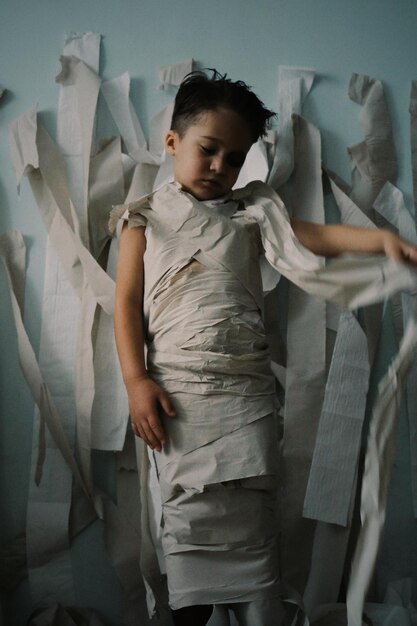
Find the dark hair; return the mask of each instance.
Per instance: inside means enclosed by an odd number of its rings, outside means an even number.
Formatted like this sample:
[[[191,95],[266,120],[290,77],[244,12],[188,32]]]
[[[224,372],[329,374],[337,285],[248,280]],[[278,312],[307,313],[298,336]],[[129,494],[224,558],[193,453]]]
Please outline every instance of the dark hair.
[[[234,81],[221,74],[214,69],[208,69],[204,71],[197,71],[189,73],[180,84],[175,100],[171,125],[171,129],[182,135],[193,121],[207,111],[212,111],[222,107],[230,109],[239,114],[247,124],[254,142],[266,132],[269,119],[276,114],[266,108],[260,100],[243,81]],[[206,71],[212,72],[212,76],[207,76]]]

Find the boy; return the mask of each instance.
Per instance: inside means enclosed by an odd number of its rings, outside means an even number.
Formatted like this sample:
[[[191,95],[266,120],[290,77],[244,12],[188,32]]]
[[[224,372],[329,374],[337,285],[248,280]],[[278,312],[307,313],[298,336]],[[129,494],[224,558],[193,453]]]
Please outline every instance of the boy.
[[[129,228],[124,225],[121,237],[116,289],[115,331],[121,367],[128,394],[133,432],[154,450],[161,492],[164,524],[163,541],[170,600],[175,625],[203,626],[209,619],[214,603],[232,604],[240,623],[253,626],[279,623],[280,608],[275,533],[275,506],[277,463],[274,384],[262,316],[262,289],[259,259],[263,252],[274,268],[307,289],[305,275],[313,272],[318,287],[308,288],[315,293],[323,293],[320,267],[314,255],[336,256],[343,252],[384,253],[395,260],[417,262],[417,249],[388,231],[313,224],[297,220],[290,221],[278,196],[263,183],[252,183],[238,192],[231,192],[251,145],[262,135],[272,114],[244,83],[231,81],[214,73],[212,79],[199,72],[189,75],[178,89],[171,128],[165,139],[166,152],[173,158],[174,181],[149,196],[129,205]],[[147,347],[146,364],[144,354],[145,339]]]

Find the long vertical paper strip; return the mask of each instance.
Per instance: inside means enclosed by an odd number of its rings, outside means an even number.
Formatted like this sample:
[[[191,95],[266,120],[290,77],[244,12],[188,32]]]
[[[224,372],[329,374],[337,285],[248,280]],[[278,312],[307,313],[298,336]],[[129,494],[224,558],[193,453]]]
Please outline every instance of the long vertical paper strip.
[[[100,258],[110,238],[108,227],[109,214],[113,205],[122,204],[125,198],[124,175],[120,136],[109,141],[91,158],[90,171],[88,213],[90,248],[92,254],[96,259]]]
[[[351,313],[343,312],[340,323],[327,383],[325,398],[305,501],[304,516],[345,526],[349,523],[352,502],[354,497],[355,479],[361,440],[362,424],[365,413],[369,371],[368,352],[366,346],[366,338],[360,326]],[[333,179],[329,178],[332,190],[340,211],[342,223],[371,228],[376,227],[346,195]],[[348,437],[339,435],[343,415],[349,422],[353,416],[355,429],[348,428]],[[336,458],[345,459],[345,471],[340,471],[339,460],[336,467],[334,462]],[[339,395],[339,380],[343,380],[345,393]],[[351,368],[351,375],[346,378],[342,372],[345,367]],[[320,435],[322,428],[325,439]],[[326,461],[331,464],[326,468]],[[337,502],[339,509],[334,509]]]
[[[319,604],[337,601],[341,580],[344,570],[344,562],[349,536],[349,528],[339,527],[319,521],[316,526],[313,550],[311,571],[315,576],[310,575],[304,594],[305,608],[309,615]],[[375,226],[344,192],[342,188],[348,188],[337,177],[334,173],[327,172],[332,192],[339,209],[342,223],[367,228],[375,228]],[[339,485],[333,482],[334,491],[331,497],[344,498],[344,507],[350,517],[352,512],[356,487],[355,470],[358,460],[358,455],[361,443],[362,431],[360,427],[356,431],[356,442],[352,437],[352,432],[349,433],[351,457],[347,463],[349,470],[354,472],[351,476],[350,487],[346,492],[342,492],[343,485]],[[356,360],[356,364],[359,369],[367,370],[366,377],[360,384],[368,384],[369,368],[366,347],[362,351],[362,359]],[[373,355],[376,348],[376,341],[373,330],[368,331],[368,348]],[[338,436],[335,442],[335,448],[334,452],[343,450],[342,457],[345,452],[345,445],[344,438]],[[314,477],[316,466],[320,466],[320,457],[315,450],[310,478]],[[359,413],[363,415],[366,407],[366,398],[363,394],[358,407]],[[344,312],[345,319],[348,323],[344,325],[344,331],[349,333],[349,319],[354,323],[350,313]],[[343,348],[343,343],[350,338],[345,335],[338,335],[338,346]],[[326,385],[332,385],[331,371]],[[313,496],[307,487],[306,499]],[[327,515],[331,508],[324,512],[320,506],[320,513]],[[316,445],[320,446],[321,440],[318,435]],[[356,398],[356,389],[353,389],[352,398]],[[341,355],[336,352],[334,358],[339,359]],[[358,325],[356,336],[359,340],[357,333],[361,332]],[[322,558],[328,554],[331,558]]]
[[[32,461],[32,479],[30,484],[27,520],[27,549],[30,586],[34,604],[49,603],[58,601],[72,604],[74,596],[68,536],[68,522],[71,499],[72,474],[54,448],[48,446],[41,492],[35,487],[33,479],[38,469]],[[71,396],[72,388],[72,372],[71,365],[74,354],[73,346],[68,343],[62,344],[61,337],[77,324],[78,301],[75,292],[62,294],[59,289],[65,282],[65,272],[59,263],[52,246],[48,245],[46,256],[46,270],[42,314],[42,323],[39,357],[46,379],[54,397],[72,448],[75,433],[73,400]],[[32,170],[31,166],[37,167],[39,160],[33,161],[30,151],[27,157],[28,147],[35,145],[38,149],[36,141],[38,137],[36,119],[30,134],[22,133],[22,126],[17,122],[18,128],[12,129],[12,136],[22,151],[21,159],[29,176],[36,172],[31,179],[36,187],[41,178],[38,170]],[[79,284],[78,268],[71,260],[72,255],[67,255],[68,266],[76,268],[73,276],[75,284]],[[57,318],[52,314],[59,299],[64,306],[63,314]],[[52,223],[48,209],[44,218],[47,223]],[[33,455],[37,454],[37,441],[34,439]],[[35,430],[40,414],[34,413]],[[47,202],[54,197],[48,188]],[[55,483],[54,476],[60,476],[60,484]],[[57,542],[61,547],[56,550]],[[41,561],[46,558],[47,563]]]
[[[330,523],[337,523],[344,526],[349,525],[356,484],[356,474],[362,434],[362,427],[366,406],[366,394],[369,378],[369,361],[365,335],[352,313],[344,312],[341,319],[328,378],[325,397],[305,500],[304,516]],[[339,209],[342,223],[369,228],[376,227],[342,190],[331,176],[329,179],[332,191]],[[354,426],[343,436],[340,431],[343,426],[348,427],[348,421]],[[344,460],[345,471],[340,471],[339,460],[335,466],[335,459]],[[344,395],[339,394],[339,385],[342,378],[345,391]],[[350,368],[350,376],[346,377],[342,373],[345,368]],[[321,429],[324,429],[324,441],[321,435]]]
[[[149,164],[144,163],[142,164],[136,164],[125,202],[128,203],[137,199],[147,194],[152,192],[157,174],[158,174],[158,166],[154,166]]]
[[[57,143],[66,162],[71,197],[79,216],[81,232],[84,243],[88,244],[87,203],[88,178],[89,164],[95,113],[100,84],[100,80],[98,76],[99,67],[100,35],[92,32],[82,34],[72,34],[66,39],[61,59],[62,69],[56,80],[61,84],[59,99],[57,133]]]
[[[386,181],[395,181],[397,174],[397,164],[390,115],[381,81],[366,75],[361,75],[354,73],[351,78],[348,90],[349,98],[361,106],[359,117],[361,122],[364,138],[361,142],[347,149],[352,163],[352,185],[351,198],[370,219],[375,221],[376,215],[373,209],[373,202]],[[366,309],[365,314],[365,322],[367,329],[371,329],[370,339],[377,339],[381,327],[382,309],[380,304]],[[376,344],[370,347],[370,360],[372,364],[376,351]]]
[[[346,311],[341,315],[325,392],[325,397],[316,440],[304,504],[304,516],[319,520],[315,528],[311,567],[303,598],[305,609],[309,616],[319,604],[337,601],[344,569],[349,530],[346,526],[352,510],[356,485],[356,472],[362,432],[362,419],[354,420],[357,426],[354,431],[348,427],[354,410],[354,404],[363,420],[366,404],[366,393],[357,394],[357,385],[367,389],[369,374],[368,354],[365,335],[353,315]],[[374,226],[330,178],[333,191],[340,210],[342,222],[370,227]],[[343,379],[346,393],[340,398],[338,385],[346,367],[353,369],[357,377]],[[339,522],[344,524],[345,528],[337,527],[334,523],[334,501],[339,503]],[[339,458],[344,459],[349,476],[339,471]],[[348,431],[345,438],[340,431],[340,420]],[[347,358],[344,351],[346,346],[351,353]]]
[[[343,190],[343,181],[340,181],[332,172],[327,172],[331,187],[332,192],[340,212],[341,220],[343,224],[375,229],[376,227],[374,223],[353,201]],[[365,327],[368,342],[369,362],[372,366],[377,350],[380,333],[382,310],[382,304],[378,304],[369,305],[364,312]]]
[[[161,622],[161,626],[171,626],[171,618],[169,609],[167,610],[168,604],[167,585],[166,576],[162,575],[159,564],[155,546],[153,542],[151,526],[155,522],[151,519],[152,513],[152,506],[150,494],[148,489],[150,465],[146,445],[141,439],[135,438],[137,462],[139,470],[141,501],[141,540],[140,565],[146,591],[146,599],[148,612],[150,619],[156,615]]]
[[[17,230],[0,236],[0,257],[6,268],[10,289],[14,319],[18,339],[19,359],[22,370],[35,402],[39,408],[44,407],[42,417],[51,435],[59,446],[65,460],[82,489],[87,494],[87,488],[83,481],[56,409],[45,384],[38,364],[25,330],[22,317],[24,276],[25,248],[23,238]]]
[[[101,82],[98,75],[99,65],[100,37],[89,33],[66,41],[61,59],[62,69],[56,80],[61,84],[57,131],[58,143],[66,163],[71,197],[79,219],[81,239],[88,249],[90,245],[88,227],[88,194],[90,161],[97,101]],[[75,376],[74,394],[75,398],[77,425],[77,447],[83,473],[85,479],[92,487],[91,466],[91,412],[94,394],[94,378],[92,332],[96,306],[89,283],[84,279],[81,294],[81,307],[76,339],[76,350],[74,366]]]
[[[156,163],[156,160],[147,149],[146,142],[143,132],[129,96],[130,82],[129,74],[126,72],[121,76],[102,83],[101,89],[107,105],[119,131],[126,147],[127,152],[129,156],[138,162]]]
[[[27,173],[28,169],[35,169],[39,168],[39,159],[37,143],[37,114],[36,105],[34,105],[23,115],[14,120],[10,128],[10,139],[9,144],[11,157],[15,172],[17,189],[20,191],[20,186],[23,176]]]
[[[98,264],[81,240],[76,228],[71,227],[64,215],[47,181],[55,176],[54,163],[57,163],[59,153],[54,150],[52,142],[43,128],[38,125],[37,134],[41,166],[39,171],[28,168],[28,178],[35,198],[48,231],[48,240],[54,248],[64,269],[68,284],[68,291],[75,291],[80,300],[83,294],[83,286],[86,280],[89,284],[95,301],[108,313],[112,313],[114,308],[114,282]],[[47,151],[56,154],[57,160],[49,159],[47,164],[43,164],[42,155]],[[72,212],[74,221],[78,217]]]
[[[69,599],[73,595],[71,563],[69,549],[68,526],[73,480],[71,471],[64,464],[60,451],[50,445],[45,456],[41,493],[35,488],[32,477],[29,492],[27,520],[27,549],[29,578],[32,598],[35,605],[60,602],[70,606],[73,602]],[[44,290],[39,358],[40,365],[61,417],[71,448],[73,448],[75,436],[74,403],[71,393],[73,372],[70,365],[74,359],[75,349],[73,345],[63,345],[62,339],[63,333],[71,329],[78,322],[78,297],[74,294],[61,293],[61,285],[65,283],[66,279],[52,246],[47,251]],[[66,307],[66,313],[55,319],[50,317],[47,325],[48,313],[59,299]],[[44,568],[36,567],[42,553],[47,554],[49,559]],[[32,453],[36,455],[36,441]],[[56,550],[57,541],[60,545],[60,551]],[[39,417],[35,414],[35,423]]]
[[[414,201],[415,219],[417,219],[417,81],[412,81],[411,86],[409,110],[410,116],[410,133],[411,155],[413,189]]]
[[[344,311],[341,316],[318,429],[311,470],[304,503],[304,516],[330,523],[347,526],[350,520],[350,512],[354,491],[357,468],[369,380],[369,369],[366,337],[360,325],[352,313]]]
[[[293,114],[300,115],[303,102],[310,91],[314,80],[315,71],[305,68],[279,66],[278,75],[278,119],[277,144],[275,156],[268,176],[267,181],[274,189],[279,189],[288,179],[293,171],[294,159]]]
[[[414,358],[410,371],[406,392],[407,411],[409,427],[410,453],[411,473],[411,483],[413,511],[414,517],[417,518],[417,386],[415,381],[417,381],[417,358]],[[409,320],[416,307],[416,298],[415,294],[402,294],[403,315],[405,320]]]
[[[343,224],[375,229],[376,226],[343,190],[332,173],[328,172],[331,189],[339,209],[341,216],[341,220]]]
[[[362,435],[362,422],[366,407],[366,393],[369,377],[368,349],[373,356],[376,349],[378,329],[369,328],[367,338],[351,313],[345,311],[341,317],[334,353],[326,388],[325,406],[330,387],[337,385],[336,378],[343,368],[353,368],[357,376],[343,378],[342,388],[351,387],[347,396],[340,398],[338,388],[334,397],[337,401],[342,399],[345,406],[352,414],[354,403],[357,412],[354,416],[355,429],[349,429],[347,438],[340,432],[338,414],[333,415],[335,423],[327,424],[325,441],[318,432],[305,504],[309,504],[303,513],[307,515],[314,511],[313,517],[336,521],[347,524],[352,514],[357,481],[356,474]],[[304,594],[304,603],[307,614],[311,615],[320,604],[326,604],[337,601],[344,569],[345,556],[350,532],[349,528],[319,521],[316,526],[313,550],[311,571]],[[369,228],[376,227],[342,190],[346,186],[332,172],[327,172],[332,192],[339,208],[342,223]],[[329,449],[333,459],[344,460],[348,475],[347,481],[343,474],[339,472],[339,460],[335,472],[329,466],[321,484],[318,476],[323,472],[321,467],[329,458],[327,454],[322,455],[322,446],[332,442],[330,429],[334,429],[333,446]],[[333,519],[334,512],[333,501],[339,504],[339,515],[343,510],[343,515],[337,519]],[[326,425],[325,415],[321,414],[319,431]],[[313,481],[316,485],[316,490],[309,490]],[[358,395],[358,388],[362,388],[362,393]],[[319,498],[324,492],[327,498]]]
[[[281,66],[279,70],[278,82],[278,104],[279,126],[276,141],[276,146],[279,141],[279,150],[276,148],[275,155],[266,181],[274,188],[278,189],[289,179],[294,167],[294,140],[293,121],[292,117],[294,113],[301,113],[303,101],[310,91],[314,78],[314,71],[300,68],[292,68]],[[294,499],[294,508],[282,522],[289,530],[291,526],[291,520],[294,516],[298,521],[301,517],[302,503],[296,500],[301,497],[299,491]],[[287,363],[287,367],[293,367],[293,371],[286,383],[287,389],[289,383],[294,385],[293,392],[296,393],[296,378],[298,372],[294,369],[297,365],[297,360],[301,347],[300,343],[298,352],[290,355],[293,360]],[[285,558],[288,560],[288,566],[296,560],[289,546],[284,557],[284,568],[283,575],[287,581]],[[294,578],[295,586],[303,588],[303,582],[295,573]],[[291,570],[287,572],[289,583],[292,583],[293,576]],[[297,428],[295,428],[293,443],[296,447]],[[297,328],[293,327],[294,340],[296,343]],[[291,494],[293,488],[291,484],[287,494]],[[297,325],[303,326],[301,319]],[[302,408],[298,406],[301,416]],[[297,291],[298,295],[302,297],[301,292]],[[285,512],[285,502],[282,508]],[[285,550],[285,539],[283,545]]]
[[[397,423],[402,392],[414,358],[417,344],[417,322],[415,312],[409,321],[401,343],[399,352],[391,364],[387,373],[380,383],[378,390],[378,395],[372,414],[365,461],[365,466],[361,494],[361,516],[362,524],[355,550],[347,594],[348,626],[362,626],[362,617],[365,596],[369,586],[376,560],[381,533],[384,524],[388,490],[392,464],[395,456]]]
[[[281,556],[283,568],[282,574],[285,581],[302,593],[309,572],[314,529],[313,521],[302,519],[303,499],[313,452],[316,430],[323,400],[325,380],[325,303],[305,293],[292,284],[289,290],[289,307],[287,337],[288,358],[287,363],[283,455],[285,486],[282,505],[282,523]],[[295,169],[291,181],[292,185],[295,217],[320,223],[324,221],[324,213],[321,178],[321,158],[320,137],[317,129],[301,118],[297,118],[294,130],[296,142],[295,159]]]
[[[105,450],[121,450],[124,442],[129,411],[126,394],[116,353],[112,317],[100,308],[97,312],[97,327],[94,348],[95,391],[91,415],[91,448]],[[89,210],[90,238],[97,254],[102,251],[109,242],[108,225],[108,216],[112,205],[124,201],[124,187],[121,145],[120,138],[116,138],[107,144],[92,160],[90,167],[90,181]],[[111,278],[115,277],[117,249],[118,242],[114,237],[109,244],[106,270]]]
[[[77,417],[77,451],[81,469],[84,479],[93,491],[91,463],[91,414],[95,392],[94,357],[92,333],[97,305],[93,297],[89,284],[85,282],[81,304],[80,320],[76,348],[76,362],[74,382],[74,388],[76,397]],[[99,512],[100,506],[98,497],[97,504]]]
[[[360,75],[353,73],[348,90],[349,96],[353,101],[361,105],[360,118],[363,130],[364,140],[348,149],[353,168],[352,177],[352,199],[368,216],[372,217],[372,205],[374,200],[384,183],[388,180],[392,182],[397,178],[397,165],[390,116],[384,93],[383,84],[379,81],[366,75]]]
[[[337,602],[340,596],[341,582],[343,577],[350,532],[350,528],[318,521],[315,526],[314,541],[311,562],[311,571],[303,595],[303,603],[305,614],[312,620],[319,607]],[[302,626],[308,626],[305,621]]]
[[[91,416],[91,447],[100,450],[118,451],[122,449],[129,413],[127,395],[118,363],[114,337],[113,318],[104,311],[99,309],[94,355],[95,381],[95,392]],[[114,274],[116,265],[117,241],[115,238],[111,243],[107,267],[109,272]]]
[[[122,452],[117,454],[117,498],[118,502],[117,507],[109,498],[104,501],[105,541],[115,570],[125,592],[123,618],[123,626],[135,626],[139,623],[148,624],[144,586],[141,578],[139,565],[140,551],[140,512],[139,485],[133,433],[129,430],[127,434],[125,445]]]
[[[72,197],[78,197],[73,195],[74,191],[74,184],[80,184],[82,180],[81,188],[82,192],[81,203],[75,205],[78,210],[82,229],[81,233],[86,235],[86,246],[89,247],[88,237],[87,239],[88,230],[87,207],[88,201],[89,173],[91,150],[93,139],[95,116],[100,85],[100,79],[97,74],[93,71],[82,61],[77,59],[73,71],[65,78],[74,85],[76,93],[76,101],[81,137],[81,155],[76,158],[82,165],[82,176],[79,174],[72,179],[70,174],[71,191]],[[77,172],[77,166],[75,172]]]
[[[146,142],[140,124],[129,96],[130,76],[126,73],[120,77],[102,83],[102,92],[115,122],[121,134],[130,157],[141,166],[136,168],[137,175],[145,173],[144,166],[148,166],[148,174],[150,169],[154,169],[153,181],[157,186],[165,182],[171,173],[171,162],[164,156],[163,138],[170,126],[173,105],[171,103],[151,120],[149,150],[147,149]],[[152,192],[152,187],[144,192]],[[146,178],[141,182],[147,182]]]
[[[86,488],[74,459],[68,438],[71,442],[71,434],[62,424],[53,401],[45,384],[33,351],[24,328],[19,302],[24,266],[24,244],[20,234],[15,232],[0,237],[0,255],[6,267],[9,281],[13,312],[17,333],[20,364],[39,411],[35,413],[34,436],[34,453],[38,445],[38,432],[43,422],[49,428],[45,436],[45,443],[48,447],[48,465],[58,472],[54,477],[46,476],[38,486],[32,478],[30,485],[30,495],[28,511],[27,550],[32,596],[36,604],[48,604],[56,601],[57,594],[61,602],[72,604],[74,600],[69,552],[67,525],[73,473],[86,493]],[[37,466],[35,453],[32,462],[32,477],[36,476]],[[59,496],[54,487],[59,486]],[[50,571],[57,577],[50,578]]]
[[[417,245],[417,237],[415,223],[405,205],[403,194],[400,190],[390,183],[386,183],[376,199],[374,205],[375,209],[390,223],[399,231],[400,236]],[[410,378],[406,390],[407,411],[409,427],[412,495],[414,516],[417,517],[417,389],[414,383],[417,379],[417,358],[411,365]],[[406,325],[417,305],[417,294],[401,294],[403,325]]]

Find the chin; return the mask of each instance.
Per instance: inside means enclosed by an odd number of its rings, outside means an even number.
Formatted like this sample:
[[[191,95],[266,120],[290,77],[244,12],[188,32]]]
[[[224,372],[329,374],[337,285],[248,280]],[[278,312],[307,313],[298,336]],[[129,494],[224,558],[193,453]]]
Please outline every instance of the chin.
[[[203,191],[201,192],[197,192],[194,194],[197,199],[202,200],[210,200],[214,199],[223,195],[223,193],[216,192],[212,191]]]
[[[182,189],[193,196],[198,200],[202,201],[207,200],[212,200],[222,196],[226,194],[227,190],[223,189],[220,185],[207,183],[198,183],[200,184],[190,185],[182,184]]]
[[[221,186],[213,184],[214,185],[209,184],[203,185],[199,187],[199,188],[195,190],[195,197],[202,200],[210,200],[218,198],[226,194],[227,190],[223,189]]]

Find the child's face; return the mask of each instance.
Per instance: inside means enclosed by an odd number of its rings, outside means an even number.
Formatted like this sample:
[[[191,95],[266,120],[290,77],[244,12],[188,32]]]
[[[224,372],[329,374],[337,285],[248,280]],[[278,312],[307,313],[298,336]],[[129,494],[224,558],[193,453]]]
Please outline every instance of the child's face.
[[[175,131],[170,130],[165,139],[167,153],[174,157],[174,179],[179,182],[184,190],[190,193],[199,200],[210,200],[221,196],[231,190],[236,181],[247,154],[252,143],[249,129],[246,123],[240,115],[230,109],[220,108],[214,111],[208,111],[198,118],[186,130],[181,136]]]

